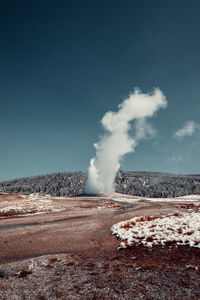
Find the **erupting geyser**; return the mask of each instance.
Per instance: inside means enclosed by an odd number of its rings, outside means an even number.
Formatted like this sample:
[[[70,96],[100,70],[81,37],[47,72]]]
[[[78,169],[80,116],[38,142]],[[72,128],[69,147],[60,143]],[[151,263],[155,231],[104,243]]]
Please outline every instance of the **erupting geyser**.
[[[104,135],[100,137],[99,142],[93,145],[96,149],[96,156],[91,159],[88,171],[88,180],[86,188],[86,193],[91,194],[111,194],[114,190],[114,182],[116,174],[120,167],[120,161],[125,154],[130,152],[134,152],[136,146],[138,142],[153,133],[153,128],[147,123],[146,118],[154,115],[157,110],[167,107],[167,101],[164,95],[160,89],[156,88],[152,93],[142,93],[140,90],[136,89],[118,106],[118,112],[114,112],[110,111],[105,114],[101,121],[105,131]],[[130,136],[129,133],[132,121],[134,121],[134,127],[135,131],[134,136]]]

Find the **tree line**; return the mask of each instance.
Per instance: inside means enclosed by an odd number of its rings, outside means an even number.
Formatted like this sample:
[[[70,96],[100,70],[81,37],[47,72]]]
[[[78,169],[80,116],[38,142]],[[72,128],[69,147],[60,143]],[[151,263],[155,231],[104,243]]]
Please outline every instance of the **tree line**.
[[[115,190],[120,193],[139,196],[150,197],[174,197],[195,194],[200,194],[200,175],[178,175],[163,173],[141,172],[131,172],[119,171],[116,176],[115,181]],[[6,181],[0,183],[0,190],[12,193],[29,194],[33,193],[48,194],[56,196],[66,196],[79,195],[84,193],[85,187],[87,180],[87,174],[82,172],[66,172],[62,173],[56,173],[29,177]]]

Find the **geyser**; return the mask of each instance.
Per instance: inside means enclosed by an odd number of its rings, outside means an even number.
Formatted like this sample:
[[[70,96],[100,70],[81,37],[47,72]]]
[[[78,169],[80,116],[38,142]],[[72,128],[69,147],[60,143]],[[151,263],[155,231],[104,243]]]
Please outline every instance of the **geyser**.
[[[135,89],[133,93],[130,94],[128,98],[118,105],[118,112],[109,111],[103,116],[101,123],[105,131],[104,135],[100,137],[99,142],[94,144],[96,151],[96,156],[91,159],[89,168],[88,169],[88,181],[86,187],[86,193],[91,194],[111,194],[114,190],[114,182],[116,174],[120,167],[120,162],[125,153],[134,152],[136,146],[140,140],[152,135],[154,129],[147,122],[147,118],[152,116],[161,108],[167,108],[167,101],[164,95],[160,89],[156,88],[152,93],[142,93],[139,89]],[[134,136],[130,135],[131,124],[134,120]]]

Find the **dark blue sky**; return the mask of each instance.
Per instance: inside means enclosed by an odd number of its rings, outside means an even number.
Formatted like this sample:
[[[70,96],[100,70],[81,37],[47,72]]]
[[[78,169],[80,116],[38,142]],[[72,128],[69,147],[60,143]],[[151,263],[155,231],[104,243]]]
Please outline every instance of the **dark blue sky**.
[[[99,121],[107,110],[117,110],[117,106],[129,93],[136,86],[147,92],[158,86],[166,95],[168,102],[168,108],[159,112],[151,121],[158,133],[154,139],[142,142],[136,149],[136,153],[127,155],[123,160],[122,169],[131,170],[162,171],[180,173],[200,173],[200,128],[200,83],[200,1],[153,0],[149,1],[145,0],[75,1],[30,1],[11,1],[1,2],[0,8],[0,102],[1,106],[0,129],[0,180],[54,172],[87,170],[90,158],[94,155],[93,143],[97,141],[101,130]],[[195,122],[195,129],[192,135],[174,139],[173,134],[189,120]]]

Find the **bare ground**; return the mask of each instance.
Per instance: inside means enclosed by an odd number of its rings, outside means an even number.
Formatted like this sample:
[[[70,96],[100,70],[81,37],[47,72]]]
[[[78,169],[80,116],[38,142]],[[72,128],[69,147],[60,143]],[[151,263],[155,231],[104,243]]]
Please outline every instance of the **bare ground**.
[[[165,247],[155,247],[151,249],[139,246],[117,251],[119,243],[116,237],[111,235],[110,228],[115,223],[135,216],[154,215],[160,215],[184,210],[187,206],[180,202],[150,202],[143,200],[136,201],[134,204],[118,203],[114,201],[117,197],[105,199],[104,197],[86,197],[62,198],[54,197],[46,198],[47,202],[43,201],[42,208],[40,200],[40,211],[33,211],[28,214],[23,207],[27,206],[26,198],[16,195],[2,194],[0,196],[0,204],[3,208],[4,201],[14,201],[21,205],[21,211],[17,213],[16,206],[5,214],[0,220],[0,299],[10,299],[14,300],[23,299],[138,299],[200,299],[200,250],[185,246],[177,247],[173,245]],[[38,197],[33,197],[32,200],[37,208]],[[46,206],[51,205],[51,211],[46,212]],[[55,212],[54,207],[61,210]]]

